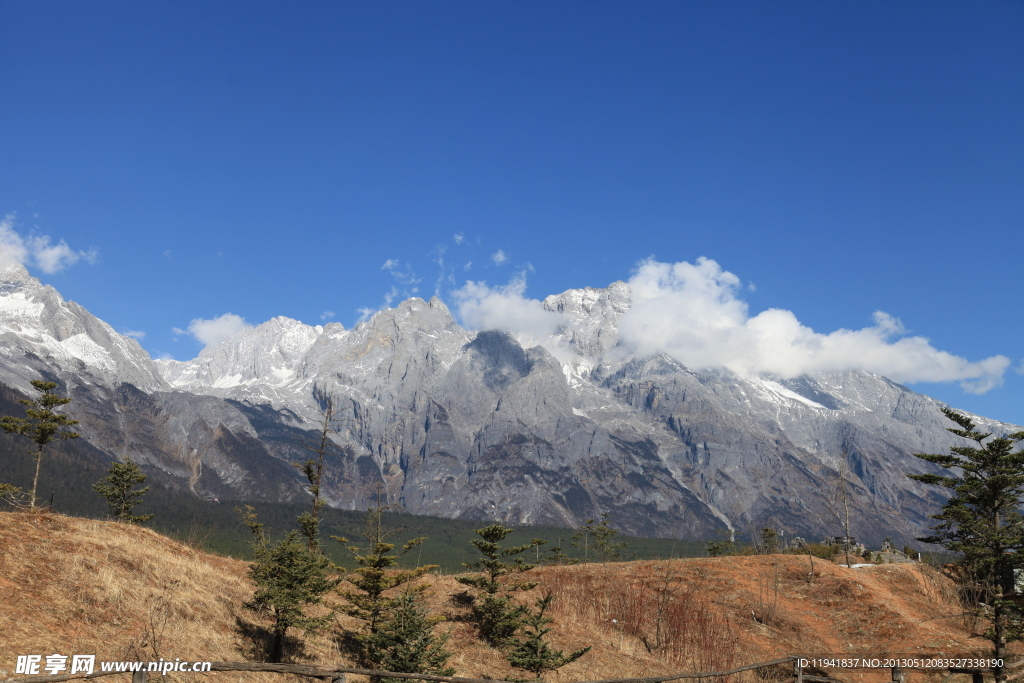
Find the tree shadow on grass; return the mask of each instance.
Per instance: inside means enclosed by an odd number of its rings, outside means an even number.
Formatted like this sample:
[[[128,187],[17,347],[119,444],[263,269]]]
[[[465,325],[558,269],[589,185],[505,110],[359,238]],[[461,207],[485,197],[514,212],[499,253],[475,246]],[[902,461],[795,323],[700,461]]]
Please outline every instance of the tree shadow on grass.
[[[273,632],[262,625],[246,619],[240,616],[235,616],[236,631],[242,638],[243,644],[239,651],[246,661],[265,662],[269,660],[273,639]],[[307,650],[303,639],[290,635],[284,637],[282,662],[301,660],[307,656]]]

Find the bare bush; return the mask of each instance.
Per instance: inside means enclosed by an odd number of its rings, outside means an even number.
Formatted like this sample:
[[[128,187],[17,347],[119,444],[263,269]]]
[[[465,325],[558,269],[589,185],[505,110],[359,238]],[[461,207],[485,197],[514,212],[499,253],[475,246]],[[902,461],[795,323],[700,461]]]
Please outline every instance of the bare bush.
[[[777,568],[774,572],[760,572],[758,576],[758,596],[752,612],[752,616],[756,622],[770,626],[778,626],[780,621],[779,616],[779,589],[781,581]]]
[[[610,582],[598,571],[581,565],[570,570],[562,568],[542,571],[542,583],[556,597],[553,606],[561,619],[577,622],[601,623],[618,636],[634,639],[649,652],[681,667],[691,666],[703,671],[727,669],[735,665],[738,649],[738,634],[729,621],[715,610],[710,591],[699,583],[687,583],[667,566],[656,567],[653,572],[636,574],[629,580]]]

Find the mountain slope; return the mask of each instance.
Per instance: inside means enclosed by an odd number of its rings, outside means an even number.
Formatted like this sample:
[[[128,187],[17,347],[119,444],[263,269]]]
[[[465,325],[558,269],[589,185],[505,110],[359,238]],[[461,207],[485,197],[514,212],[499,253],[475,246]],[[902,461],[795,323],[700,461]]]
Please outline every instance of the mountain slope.
[[[727,526],[743,532],[776,522],[792,533],[816,537],[837,531],[826,500],[840,460],[846,460],[854,476],[855,532],[873,543],[887,535],[910,540],[927,524],[942,497],[904,475],[932,471],[914,452],[947,450],[956,440],[945,431],[942,404],[868,372],[850,371],[794,378],[744,377],[726,370],[695,372],[667,356],[633,357],[616,343],[616,324],[629,307],[629,286],[618,282],[604,290],[573,290],[544,300],[545,307],[564,316],[565,324],[546,345],[524,348],[516,336],[494,330],[471,334],[457,326],[441,301],[410,299],[351,330],[329,326],[316,338],[295,376],[253,376],[245,386],[225,386],[238,371],[226,363],[202,386],[190,384],[190,389],[250,403],[264,401],[312,419],[317,390],[341,397],[343,430],[339,443],[362,470],[361,483],[346,474],[331,491],[333,504],[357,508],[377,481],[394,501],[418,513],[572,525],[610,509],[623,529],[639,534],[706,536]],[[261,365],[257,346],[244,337],[205,350],[192,364],[215,368],[210,359],[249,350],[245,367]],[[1013,426],[980,420],[998,434]],[[274,320],[247,333],[262,338]]]
[[[77,378],[79,382],[109,386],[118,383],[130,383],[147,392],[169,389],[147,354],[135,340],[119,334],[74,302],[67,302],[51,286],[44,286],[20,265],[12,264],[0,273],[0,381],[14,388],[25,391],[30,390],[29,380],[36,379],[40,371],[58,371]]]
[[[548,589],[553,592],[551,641],[561,650],[593,645],[593,651],[559,674],[569,681],[664,675],[680,671],[705,671],[772,659],[788,653],[899,652],[922,656],[943,652],[960,656],[983,650],[985,644],[968,636],[952,582],[930,566],[915,564],[881,565],[851,570],[818,560],[811,578],[806,556],[772,555],[546,567],[529,573],[542,585],[520,599],[531,601]],[[205,553],[141,527],[61,516],[0,513],[0,670],[0,681],[13,675],[18,654],[94,654],[98,661],[175,661],[260,661],[266,624],[241,605],[253,595],[245,562]],[[428,595],[431,609],[452,619],[438,629],[451,635],[449,649],[457,653],[451,662],[459,676],[503,677],[522,674],[509,670],[499,652],[478,642],[464,604],[451,598],[465,589],[451,576],[428,576],[434,587]],[[288,650],[290,660],[328,665],[346,664],[330,633]],[[845,681],[881,681],[882,671],[836,671]],[[281,681],[280,675],[246,674],[245,681]],[[176,681],[211,680],[210,675],[173,674]],[[669,610],[652,604],[663,591],[673,599]],[[353,619],[339,614],[338,623],[344,628],[358,628]],[[656,625],[661,625],[663,647],[652,637]],[[650,653],[638,636],[656,645]]]
[[[291,467],[272,458],[256,437],[255,429],[234,405],[212,397],[174,391],[162,377],[157,366],[133,338],[121,335],[76,303],[65,301],[55,289],[43,285],[18,264],[0,274],[0,382],[25,398],[37,395],[29,381],[39,378],[57,382],[74,398],[69,410],[81,422],[76,428],[87,442],[112,459],[132,458],[165,483],[187,488],[204,497],[243,497],[258,500],[289,500],[302,493]],[[20,448],[5,457],[22,457]]]
[[[293,464],[308,457],[300,445],[314,427],[326,395],[335,397],[340,415],[324,490],[331,506],[363,510],[381,496],[415,514],[575,526],[608,510],[618,527],[633,534],[706,538],[722,527],[745,533],[772,523],[811,539],[839,532],[826,503],[840,461],[850,466],[855,507],[854,534],[874,544],[886,536],[905,542],[920,534],[941,501],[939,494],[905,476],[935,469],[911,454],[946,451],[957,439],[946,432],[940,403],[873,374],[854,370],[797,377],[743,376],[724,369],[696,371],[665,355],[636,356],[617,337],[618,324],[630,307],[630,286],[620,282],[603,289],[572,290],[546,299],[542,305],[563,322],[554,335],[540,342],[498,330],[468,331],[459,326],[441,300],[410,299],[348,330],[336,323],[313,327],[281,316],[207,348],[194,361],[151,361],[140,347],[21,271],[6,273],[0,287],[0,334],[6,342],[0,381],[25,393],[28,379],[46,375],[67,383],[86,439],[111,458],[132,457],[162,479],[208,498],[288,501],[304,495]],[[979,418],[983,427],[998,434],[1019,428]]]

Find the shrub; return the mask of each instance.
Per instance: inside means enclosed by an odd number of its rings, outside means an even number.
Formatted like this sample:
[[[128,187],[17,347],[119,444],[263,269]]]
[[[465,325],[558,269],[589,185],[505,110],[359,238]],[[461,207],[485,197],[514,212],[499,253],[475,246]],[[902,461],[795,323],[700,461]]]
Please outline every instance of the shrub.
[[[552,600],[552,595],[550,591],[535,602],[536,611],[528,613],[523,619],[523,636],[510,650],[507,655],[508,662],[514,667],[528,671],[540,680],[545,672],[556,670],[577,660],[591,649],[589,646],[567,654],[561,651],[553,649],[545,639],[546,634],[552,631],[548,624],[554,620],[544,615]]]
[[[699,583],[686,582],[668,567],[655,567],[654,572],[638,571],[625,580],[609,583],[603,573],[583,567],[568,568],[546,568],[537,570],[544,585],[553,594],[552,613],[560,619],[567,622],[603,624],[625,637],[636,638],[649,652],[657,654],[676,666],[712,671],[732,668],[739,654],[737,634],[728,621],[720,616],[712,601],[714,592]]]
[[[457,578],[459,582],[477,589],[481,593],[473,599],[473,611],[482,638],[491,645],[504,648],[511,644],[513,636],[522,624],[528,608],[514,602],[511,596],[514,592],[533,589],[537,583],[508,581],[505,577],[533,569],[534,565],[527,564],[515,557],[535,546],[536,541],[526,545],[503,548],[499,544],[514,530],[497,523],[475,531],[481,537],[470,542],[481,552],[483,557],[476,562],[464,564],[468,569],[483,573],[478,576],[461,576]],[[505,561],[511,558],[516,558],[511,562]]]
[[[843,550],[842,545],[838,544],[831,545],[827,545],[815,543],[808,543],[797,553],[804,555],[809,554],[815,557],[827,560],[834,560]]]
[[[108,471],[109,476],[94,485],[94,489],[107,503],[113,516],[120,522],[134,524],[138,524],[148,521],[153,518],[154,514],[138,515],[132,515],[134,507],[140,503],[143,496],[150,490],[150,486],[133,490],[134,485],[143,483],[146,478],[138,464],[129,458],[123,463],[114,461]]]
[[[254,558],[249,570],[249,576],[256,588],[252,599],[245,605],[250,609],[268,614],[273,620],[270,662],[279,663],[283,656],[284,641],[288,630],[293,627],[301,628],[308,634],[317,633],[327,627],[333,617],[332,613],[316,617],[309,615],[308,608],[322,603],[324,595],[336,587],[341,580],[334,577],[335,565],[320,551],[319,544],[311,548],[299,538],[299,531],[293,531],[275,545],[269,543],[252,507],[246,506],[245,510],[238,510],[254,537],[253,550]]]

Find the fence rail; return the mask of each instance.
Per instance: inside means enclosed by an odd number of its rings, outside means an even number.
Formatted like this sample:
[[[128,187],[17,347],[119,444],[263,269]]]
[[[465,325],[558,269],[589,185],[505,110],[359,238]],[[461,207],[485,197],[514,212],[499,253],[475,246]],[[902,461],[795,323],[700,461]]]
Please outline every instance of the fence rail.
[[[415,674],[345,667],[324,668],[299,664],[278,664],[247,662],[211,662],[210,672],[236,672],[240,671],[289,674],[320,679],[329,683],[344,683],[347,674],[438,683],[518,683],[500,679],[487,679],[425,674]],[[793,676],[780,683],[842,683],[841,679],[804,673],[800,661],[807,657],[788,656],[768,661],[749,664],[727,670],[711,672],[675,673],[663,676],[635,678],[619,678],[582,681],[578,683],[662,683],[691,679],[719,678],[747,671],[793,663]],[[102,671],[89,674],[64,674],[3,679],[0,683],[60,683],[64,681],[82,680],[114,675],[132,674],[134,683],[147,683],[147,671]],[[953,675],[964,673],[973,675],[973,683],[979,683],[983,669],[947,669],[949,674],[943,683],[947,683]],[[892,668],[892,683],[904,683],[904,671],[899,668]],[[1006,664],[1004,668],[1011,671],[1024,666],[1024,660]],[[1012,677],[1008,680],[1024,677],[1022,673]]]
[[[297,664],[278,664],[243,662],[211,662],[210,672],[242,671],[293,674],[330,681],[344,681],[346,674],[447,683],[515,683],[506,680],[440,676],[427,674],[413,674],[344,667],[322,668]],[[769,661],[750,664],[724,671],[712,672],[678,673],[656,677],[603,679],[579,683],[663,683],[684,679],[701,679],[727,676],[745,671],[795,662],[796,657],[785,657]],[[130,673],[126,671],[111,672],[97,672],[89,674],[62,674],[4,679],[3,683],[56,683]],[[836,679],[804,675],[801,680],[819,683],[833,683]],[[147,673],[142,671],[133,676],[133,683],[143,683],[147,677],[136,675]]]

